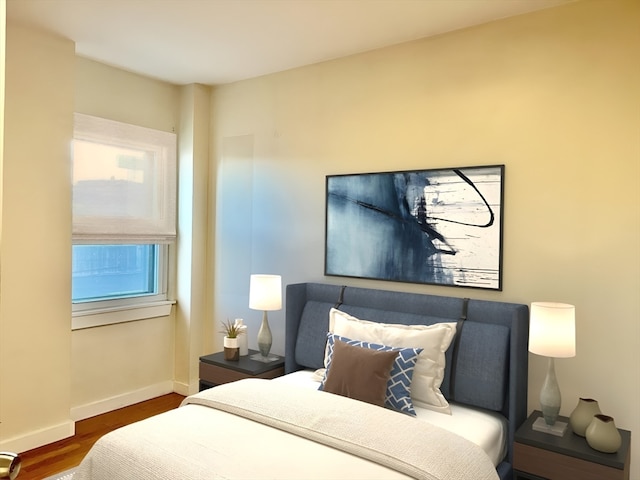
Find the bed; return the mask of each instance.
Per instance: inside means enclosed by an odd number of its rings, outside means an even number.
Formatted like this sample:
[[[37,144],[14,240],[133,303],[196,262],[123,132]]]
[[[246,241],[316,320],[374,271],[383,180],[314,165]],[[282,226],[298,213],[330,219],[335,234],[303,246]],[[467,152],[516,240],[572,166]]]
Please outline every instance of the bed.
[[[378,479],[479,480],[512,479],[513,435],[526,418],[528,355],[528,309],[526,305],[303,282],[286,287],[285,376],[272,380],[250,379],[219,386],[186,398],[180,408],[111,432],[98,441],[75,472],[74,480],[201,479]]]

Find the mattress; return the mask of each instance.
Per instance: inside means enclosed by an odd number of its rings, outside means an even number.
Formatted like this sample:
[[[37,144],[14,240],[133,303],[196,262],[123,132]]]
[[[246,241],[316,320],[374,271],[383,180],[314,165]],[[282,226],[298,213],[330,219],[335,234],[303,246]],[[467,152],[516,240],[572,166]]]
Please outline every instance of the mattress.
[[[496,467],[504,457],[506,452],[507,422],[505,418],[499,414],[485,410],[474,408],[459,404],[451,403],[451,415],[440,413],[425,408],[415,407],[417,418],[423,421],[428,422],[457,434],[476,444],[485,451]],[[272,381],[286,382],[307,388],[318,389],[320,382],[318,376],[311,370],[300,370],[275,379]]]

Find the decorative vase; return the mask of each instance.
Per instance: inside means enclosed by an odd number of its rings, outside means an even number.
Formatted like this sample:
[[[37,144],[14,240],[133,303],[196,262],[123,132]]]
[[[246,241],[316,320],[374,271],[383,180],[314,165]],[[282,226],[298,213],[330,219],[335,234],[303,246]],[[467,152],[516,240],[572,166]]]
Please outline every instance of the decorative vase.
[[[267,317],[266,310],[263,314],[263,318],[258,334],[257,338],[258,348],[262,357],[268,358],[272,343],[272,336]]]
[[[594,415],[601,413],[598,403],[596,400],[589,398],[579,398],[578,404],[571,414],[569,421],[574,433],[584,438],[587,428],[593,419]]]
[[[239,355],[244,356],[248,355],[248,341],[247,326],[243,324],[243,318],[235,318],[235,325],[239,330],[238,336],[239,344]]]
[[[225,336],[224,339],[224,359],[228,361],[239,361],[239,349],[238,338],[232,338]]]
[[[595,450],[605,453],[615,453],[620,448],[622,440],[613,418],[609,416],[601,414],[596,414],[586,430],[586,439],[589,446]]]

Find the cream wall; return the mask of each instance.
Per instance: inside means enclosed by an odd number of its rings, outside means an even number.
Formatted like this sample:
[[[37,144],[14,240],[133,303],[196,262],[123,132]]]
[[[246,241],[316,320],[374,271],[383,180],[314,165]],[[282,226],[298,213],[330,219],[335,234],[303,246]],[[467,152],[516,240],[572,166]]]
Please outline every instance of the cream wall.
[[[180,87],[112,67],[81,57],[74,57],[75,65],[75,111],[81,113],[169,132],[175,132],[179,129],[180,117]]]
[[[174,314],[170,316],[73,331],[71,348],[72,370],[72,415],[74,419],[79,419],[126,405],[141,400],[173,391]],[[179,129],[179,87],[117,69],[80,57],[75,57],[75,111],[81,113],[170,132]]]
[[[78,112],[161,130],[178,132],[179,168],[179,241],[171,251],[171,278],[178,280],[172,283],[172,297],[178,301],[170,316],[77,331],[72,332],[72,415],[74,419],[83,418],[172,391],[187,395],[198,390],[198,358],[205,352],[202,333],[205,320],[211,317],[205,312],[207,283],[206,257],[208,148],[209,87],[199,85],[175,86],[78,57],[76,61],[75,107]]]
[[[69,169],[69,140],[72,135],[74,51],[74,43],[19,27],[7,25],[5,68],[4,137],[2,175],[2,222],[0,310],[0,450],[10,447],[19,451],[34,444],[44,444],[73,433],[74,426],[69,415],[70,391],[70,353],[71,343],[70,320],[71,199]]]
[[[181,88],[181,125],[179,139],[179,226],[179,235],[177,247],[176,299],[175,380],[175,390],[184,395],[197,393],[199,385],[199,356],[212,351],[207,349],[211,342],[204,333],[207,323],[210,323],[210,293],[209,282],[213,273],[208,264],[207,246],[209,185],[208,181],[209,161],[209,118],[210,88],[202,85],[189,85]]]
[[[219,87],[212,98],[217,183],[216,254],[215,319],[244,316],[249,324],[250,344],[254,345],[260,314],[247,309],[249,273],[282,273],[284,283],[318,281],[516,302],[559,301],[577,305],[577,357],[555,362],[563,397],[562,414],[570,414],[579,396],[597,398],[603,411],[613,416],[618,426],[640,434],[640,298],[640,29],[640,3],[636,1],[585,1],[364,54]],[[323,277],[325,175],[330,174],[494,164],[505,164],[504,291],[497,292]],[[529,410],[539,408],[537,398],[545,372],[546,359],[530,355]],[[283,311],[270,313],[275,353],[283,353]],[[632,444],[632,479],[640,476],[640,443]]]
[[[2,272],[0,295],[0,449],[24,451],[73,434],[73,421],[172,391],[186,393],[197,387],[197,374],[189,373],[184,381],[178,373],[190,370],[204,350],[177,348],[175,311],[170,316],[71,332],[70,278],[71,252],[71,217],[70,148],[74,111],[177,133],[182,140],[190,138],[204,174],[190,190],[192,194],[179,199],[184,223],[195,210],[198,214],[184,238],[195,236],[194,245],[205,244],[207,193],[208,134],[209,98],[191,94],[191,90],[208,92],[208,87],[178,87],[76,57],[73,42],[22,26],[8,25],[6,121],[3,130],[6,142],[3,149]],[[207,283],[200,263],[178,258],[173,249],[171,275],[191,270],[197,296],[180,298],[187,327],[180,331],[198,346],[206,314],[199,306]],[[198,112],[198,123],[183,121],[188,108]],[[46,409],[42,402],[42,392],[46,392]],[[192,311],[199,316],[193,321],[189,315]]]
[[[4,108],[5,86],[5,63],[3,60],[0,64],[0,245],[1,247],[2,229],[2,168],[4,148]],[[5,58],[6,46],[6,0],[0,0],[0,58]],[[2,362],[0,364],[0,369],[2,369]],[[0,362],[1,362],[1,354],[0,356]]]

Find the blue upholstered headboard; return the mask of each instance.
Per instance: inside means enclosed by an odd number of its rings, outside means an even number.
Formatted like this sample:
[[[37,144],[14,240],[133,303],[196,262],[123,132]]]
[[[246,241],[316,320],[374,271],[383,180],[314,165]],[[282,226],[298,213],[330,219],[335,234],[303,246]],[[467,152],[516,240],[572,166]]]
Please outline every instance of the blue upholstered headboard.
[[[303,283],[286,286],[286,322],[285,373],[305,368],[322,368],[325,344],[329,323],[329,310],[334,307],[362,319],[386,323],[430,325],[434,323],[457,321],[466,316],[457,338],[447,352],[447,364],[441,389],[447,400],[500,412],[508,420],[508,439],[506,460],[497,467],[501,479],[511,478],[514,434],[516,429],[525,421],[527,413],[528,352],[528,309],[527,305],[398,292],[314,283]]]

